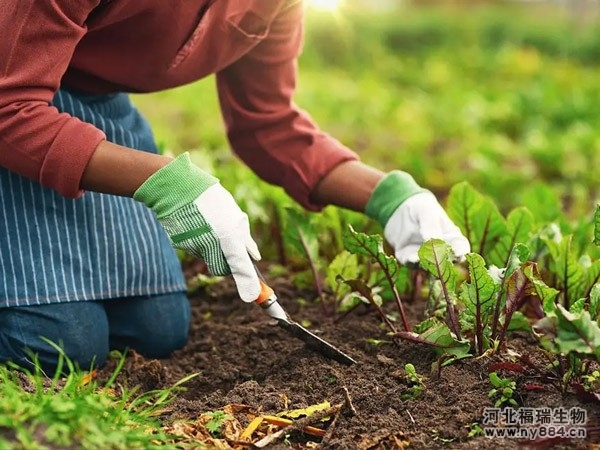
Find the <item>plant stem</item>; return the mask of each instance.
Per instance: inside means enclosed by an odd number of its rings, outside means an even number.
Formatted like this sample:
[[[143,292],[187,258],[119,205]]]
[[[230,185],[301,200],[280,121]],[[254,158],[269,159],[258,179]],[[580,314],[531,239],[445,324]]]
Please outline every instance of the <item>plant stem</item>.
[[[452,330],[455,334],[457,339],[461,340],[460,328],[457,321],[453,303],[448,291],[446,284],[442,279],[441,284],[445,299],[446,299],[446,308],[448,316]],[[435,259],[435,263],[437,268],[437,272],[441,274],[442,273],[439,262],[437,258],[437,255],[434,250],[433,254]]]
[[[477,341],[477,349],[478,355],[483,355],[483,328],[481,316],[481,306],[478,300],[476,307],[476,334],[475,334]]]
[[[383,265],[382,268],[386,276],[387,280],[390,285],[398,309],[402,320],[405,331],[410,332],[411,330],[410,326],[407,319],[403,304],[398,291],[392,278],[387,269]]]
[[[284,266],[286,266],[288,260],[283,237],[282,230],[282,223],[281,214],[278,207],[273,207],[274,211],[273,211],[275,218],[271,227],[271,235],[274,236],[276,246],[277,250],[279,263]]]
[[[300,232],[298,233],[300,240],[301,244],[307,257],[311,271],[314,281],[314,285],[322,305],[324,313],[328,316],[330,315],[325,299],[315,261],[311,257],[307,244],[302,233]]]
[[[496,300],[494,307],[494,312],[491,326],[492,328],[491,339],[496,339],[498,335],[498,329],[500,314],[500,308],[502,297],[504,293],[505,289],[505,280],[506,276],[504,275],[501,279],[500,284],[500,288],[497,295]]]
[[[367,250],[373,257],[377,261],[385,276],[391,289],[404,327],[408,333],[411,329],[407,319],[401,299],[394,282],[393,278],[391,274],[388,270],[385,264],[380,261],[380,255],[372,252],[367,249]]]

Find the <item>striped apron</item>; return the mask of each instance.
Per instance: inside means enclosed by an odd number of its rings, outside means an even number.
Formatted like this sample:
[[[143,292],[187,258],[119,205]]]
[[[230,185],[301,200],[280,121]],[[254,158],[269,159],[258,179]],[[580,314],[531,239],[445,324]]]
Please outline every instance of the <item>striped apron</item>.
[[[179,261],[166,235],[149,209],[132,199],[90,192],[76,200],[65,198],[37,183],[0,168],[0,307],[22,306],[79,301],[108,299],[186,291],[186,286]],[[146,121],[135,108],[126,94],[95,96],[77,94],[61,89],[51,103],[60,110],[91,124],[104,131],[109,141],[125,146],[150,152],[157,153],[151,129]]]

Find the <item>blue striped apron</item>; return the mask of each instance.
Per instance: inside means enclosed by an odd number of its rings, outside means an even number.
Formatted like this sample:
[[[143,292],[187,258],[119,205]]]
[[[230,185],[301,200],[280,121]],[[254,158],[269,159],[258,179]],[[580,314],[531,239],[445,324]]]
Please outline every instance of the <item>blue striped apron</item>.
[[[90,192],[77,200],[67,199],[37,183],[0,168],[0,307],[23,306],[78,301],[108,299],[186,291],[186,286],[179,261],[164,232],[149,209],[132,199]],[[149,125],[131,103],[128,95],[90,96],[60,90],[51,103],[60,110],[91,124],[104,131],[109,141],[125,146],[156,153],[157,149]]]

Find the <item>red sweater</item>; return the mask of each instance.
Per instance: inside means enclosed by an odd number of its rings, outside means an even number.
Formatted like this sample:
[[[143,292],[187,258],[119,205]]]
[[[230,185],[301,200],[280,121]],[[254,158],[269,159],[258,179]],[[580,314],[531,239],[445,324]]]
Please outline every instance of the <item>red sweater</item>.
[[[284,188],[293,198],[310,210],[321,207],[310,202],[309,195],[320,179],[341,162],[357,159],[356,154],[319,130],[306,113],[296,107],[292,100],[296,82],[297,61],[302,39],[303,6],[301,0],[114,0],[99,4],[99,0],[3,0],[0,16],[0,166],[34,180],[72,199],[82,195],[80,181],[88,160],[105,134],[92,126],[48,106],[60,85],[92,94],[123,92],[150,92],[182,85],[216,73],[218,94],[230,144],[236,153],[263,179]]]

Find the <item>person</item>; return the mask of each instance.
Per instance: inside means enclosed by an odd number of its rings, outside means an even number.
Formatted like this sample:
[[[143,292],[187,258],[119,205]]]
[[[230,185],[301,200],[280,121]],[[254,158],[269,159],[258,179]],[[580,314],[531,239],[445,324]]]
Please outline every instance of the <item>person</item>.
[[[355,153],[324,132],[293,101],[303,29],[303,1],[161,0],[6,0],[0,15],[0,222],[0,362],[11,361],[26,368],[36,364],[49,373],[56,369],[58,350],[47,341],[55,343],[81,368],[104,365],[110,349],[132,348],[148,357],[163,358],[186,343],[190,316],[185,281],[173,246],[203,259],[213,275],[233,275],[241,299],[249,303],[258,297],[260,286],[251,260],[261,258],[251,234],[248,218],[217,178],[192,164],[187,152],[174,159],[158,154],[150,126],[132,104],[127,93],[157,91],[190,83],[215,73],[219,99],[230,145],[243,161],[265,181],[280,186],[307,210],[317,211],[329,204],[364,212],[384,226],[385,235],[400,261],[415,261],[420,244],[433,236],[445,239],[459,256],[469,251],[469,245],[432,194],[419,186],[409,174],[398,170],[385,173],[361,162]]]

